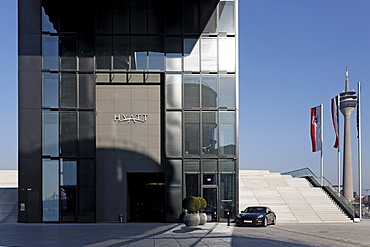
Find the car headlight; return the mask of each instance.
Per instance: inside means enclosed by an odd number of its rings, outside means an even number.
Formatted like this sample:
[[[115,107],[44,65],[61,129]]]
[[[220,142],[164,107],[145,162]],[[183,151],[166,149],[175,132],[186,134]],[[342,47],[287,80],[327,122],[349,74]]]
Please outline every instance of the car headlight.
[[[241,218],[241,215],[237,215],[237,218]]]
[[[264,215],[259,215],[257,218],[259,219],[264,218]]]

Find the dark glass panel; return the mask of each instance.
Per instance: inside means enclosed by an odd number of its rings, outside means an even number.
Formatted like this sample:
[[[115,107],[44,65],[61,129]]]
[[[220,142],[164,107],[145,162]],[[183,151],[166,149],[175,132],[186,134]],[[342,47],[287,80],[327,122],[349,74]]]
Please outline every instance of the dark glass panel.
[[[213,33],[216,32],[216,16],[217,18],[216,11],[217,5],[219,1],[220,0],[203,0],[205,1],[201,1],[200,9],[201,7],[200,16],[200,31],[211,32]]]
[[[80,111],[79,114],[79,156],[82,157],[95,157],[95,111]]]
[[[128,70],[129,68],[129,47],[130,49],[129,41],[129,37],[127,36],[114,36],[113,39],[113,68],[116,70]]]
[[[112,45],[112,37],[110,36],[97,36],[96,39],[96,69],[104,69],[109,70],[111,69],[111,65]]]
[[[199,196],[199,174],[185,174],[185,183],[186,193],[186,197],[191,196]]]
[[[187,108],[199,108],[200,106],[200,75],[185,74],[184,77],[184,107]]]
[[[185,112],[184,115],[185,127],[184,136],[184,140],[185,156],[190,155],[199,155],[200,135],[200,121],[199,112]]]
[[[181,34],[182,32],[182,18],[179,18],[182,16],[183,12],[183,8],[182,1],[168,1],[166,4],[166,10],[167,8],[166,17],[166,33],[169,34]]]
[[[221,160],[220,161],[220,172],[223,173],[235,173],[235,161],[231,159],[223,159]]]
[[[220,123],[219,144],[219,154],[222,155],[235,155],[236,135],[236,127],[235,112],[220,112]]]
[[[184,29],[185,27],[185,33],[199,33],[199,5],[198,1],[185,1],[184,12],[185,10],[184,16],[185,20],[184,25],[185,23]]]
[[[74,7],[76,6],[76,2],[72,0],[64,0],[62,4],[59,5],[60,21],[60,32],[76,32],[77,30],[77,26],[78,12],[78,8]]]
[[[129,10],[130,0],[123,0],[119,1],[113,1],[112,7],[113,23],[113,33],[129,33],[130,19],[130,14]]]
[[[92,35],[82,35],[80,36],[79,37],[79,70],[82,71],[94,71],[94,36]]]
[[[78,186],[79,196],[78,200],[79,204],[78,209],[78,215],[77,222],[95,222],[95,161],[92,159],[80,159],[78,166],[78,180],[79,182]]]
[[[106,1],[97,1],[97,5],[96,12],[97,10],[96,23],[96,32],[99,33],[111,33],[112,31],[112,10],[109,4],[106,3]]]
[[[63,112],[63,110],[60,114],[60,128],[61,156],[64,157],[75,157],[77,154],[77,113],[75,112]]]
[[[167,157],[176,157],[182,156],[182,112],[168,111],[166,114],[166,153]]]
[[[202,112],[202,154],[205,155],[217,155],[218,133],[218,121],[217,112]]]
[[[165,18],[166,14],[164,6],[165,6],[165,0],[158,0],[154,1],[148,1],[148,33],[151,34],[162,34],[164,33],[165,23]]]
[[[131,33],[138,34],[146,34],[147,32],[147,0],[131,0]]]
[[[76,44],[76,38],[74,37],[60,37],[59,42],[60,40],[59,53],[60,51],[61,63],[61,69],[63,70],[74,69],[74,71],[77,67],[76,60],[77,51]]]
[[[76,187],[74,186],[70,186],[66,187],[61,187],[60,190],[60,194],[61,218],[61,222],[75,222],[76,216],[76,209],[77,203],[76,196],[77,198]]]
[[[92,3],[88,4],[83,4],[83,7],[79,9],[78,16],[78,32],[80,33],[84,33],[89,34],[94,33],[95,29],[95,5],[93,1]],[[75,2],[72,2],[74,3],[68,7],[72,9],[75,4]],[[82,5],[81,3],[80,6]]]
[[[61,74],[60,87],[60,107],[63,108],[72,108],[76,107],[77,101],[77,79],[76,74],[68,73],[63,73]]]
[[[79,108],[90,108],[90,109],[95,107],[95,87],[94,74],[80,74],[79,77]]]

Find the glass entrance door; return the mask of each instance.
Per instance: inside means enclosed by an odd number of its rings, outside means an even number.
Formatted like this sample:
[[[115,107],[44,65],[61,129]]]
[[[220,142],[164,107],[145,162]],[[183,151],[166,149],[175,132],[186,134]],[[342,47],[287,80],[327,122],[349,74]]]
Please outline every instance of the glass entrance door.
[[[203,188],[203,197],[206,201],[207,202],[207,206],[205,210],[203,211],[206,213],[207,217],[207,221],[218,221],[218,217],[217,196],[217,188],[213,187],[211,188]]]

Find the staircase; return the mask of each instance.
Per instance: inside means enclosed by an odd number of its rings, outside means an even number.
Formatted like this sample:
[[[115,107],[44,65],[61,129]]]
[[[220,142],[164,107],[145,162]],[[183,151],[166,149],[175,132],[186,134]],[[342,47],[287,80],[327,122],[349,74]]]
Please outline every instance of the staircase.
[[[17,215],[18,210],[17,206],[18,196],[18,189],[16,188],[0,188],[0,222],[17,222],[17,218],[18,214]]]
[[[239,207],[241,211],[248,206],[259,205],[264,205],[268,206],[276,213],[278,222],[294,223],[345,222],[352,222],[350,218],[333,202],[321,188],[312,187],[306,179],[302,178],[294,178],[289,175],[282,175],[279,173],[271,173],[266,170],[239,170]]]

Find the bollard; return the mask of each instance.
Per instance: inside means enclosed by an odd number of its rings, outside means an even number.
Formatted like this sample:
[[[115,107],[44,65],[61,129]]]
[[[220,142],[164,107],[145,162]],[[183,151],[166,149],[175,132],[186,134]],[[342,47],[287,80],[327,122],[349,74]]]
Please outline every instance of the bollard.
[[[230,214],[228,210],[227,215],[227,226],[230,226]]]
[[[120,223],[124,222],[123,221],[123,215],[121,214],[120,213],[119,218]]]

